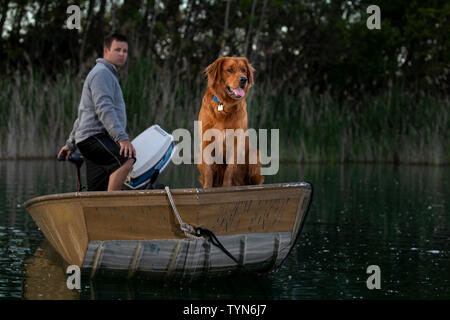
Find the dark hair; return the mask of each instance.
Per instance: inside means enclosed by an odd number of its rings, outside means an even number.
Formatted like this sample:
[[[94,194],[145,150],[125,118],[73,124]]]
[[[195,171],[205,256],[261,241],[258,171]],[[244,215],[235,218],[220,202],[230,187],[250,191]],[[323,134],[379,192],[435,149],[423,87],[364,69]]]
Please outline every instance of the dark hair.
[[[108,48],[109,50],[111,47],[111,43],[112,45],[113,40],[124,42],[128,42],[127,37],[124,35],[116,33],[115,33],[106,37],[105,36],[104,43],[104,47]]]

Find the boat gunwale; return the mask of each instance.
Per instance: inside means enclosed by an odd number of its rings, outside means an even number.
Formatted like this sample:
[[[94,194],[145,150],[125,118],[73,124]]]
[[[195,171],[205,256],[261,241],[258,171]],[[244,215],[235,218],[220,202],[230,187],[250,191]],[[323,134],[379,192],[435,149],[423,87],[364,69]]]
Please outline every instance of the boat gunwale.
[[[151,190],[131,190],[109,191],[89,191],[77,192],[63,193],[39,196],[31,199],[22,204],[23,209],[27,209],[38,203],[46,201],[86,198],[109,198],[126,197],[132,195],[165,195],[166,191],[163,189],[155,189]],[[211,194],[228,192],[226,193],[249,191],[279,189],[286,189],[304,187],[311,189],[311,184],[307,182],[291,182],[289,183],[268,184],[260,185],[232,186],[233,187],[218,187],[203,189],[205,188],[188,188],[170,189],[172,194],[178,195],[189,194]]]

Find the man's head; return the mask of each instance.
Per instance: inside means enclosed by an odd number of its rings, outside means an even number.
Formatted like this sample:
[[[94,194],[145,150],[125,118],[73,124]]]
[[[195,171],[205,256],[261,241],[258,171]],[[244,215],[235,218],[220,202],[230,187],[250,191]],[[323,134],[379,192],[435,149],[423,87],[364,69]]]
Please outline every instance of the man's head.
[[[128,51],[128,45],[126,36],[119,34],[114,34],[105,38],[104,43],[104,53],[103,58],[113,64],[118,68],[122,66],[126,63],[127,59]]]

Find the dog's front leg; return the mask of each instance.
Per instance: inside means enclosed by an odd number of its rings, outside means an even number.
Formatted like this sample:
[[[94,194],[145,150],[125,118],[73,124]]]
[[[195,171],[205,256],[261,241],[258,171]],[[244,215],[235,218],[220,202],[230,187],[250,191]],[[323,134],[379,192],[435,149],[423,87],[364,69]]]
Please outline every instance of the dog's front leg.
[[[223,186],[227,186],[240,185],[239,180],[239,170],[238,165],[245,164],[245,148],[241,147],[237,142],[237,138],[233,136],[234,144],[234,149],[229,149],[227,146],[226,160],[227,166],[224,175]],[[227,139],[231,139],[228,136]]]
[[[212,165],[204,164],[202,164],[203,187],[204,188],[209,188],[213,186],[213,172]]]
[[[237,165],[235,164],[228,164],[224,174],[223,185],[224,186],[232,186],[233,184],[233,180],[234,174],[237,168]]]
[[[238,160],[244,159],[245,162],[245,158],[242,158],[242,154],[243,150],[241,150],[235,146],[234,150],[237,150],[237,152],[231,152],[227,153],[227,166],[224,175],[223,186],[232,186],[237,184],[238,186],[239,184],[236,180],[237,176],[235,175],[239,175],[238,165],[242,163]]]
[[[202,144],[201,149],[202,151],[201,155],[202,159],[202,163],[199,166],[199,167],[201,174],[201,181],[204,189],[205,188],[210,188],[214,186],[214,167],[213,169],[214,161],[214,156],[216,151],[214,150],[210,153],[205,153],[205,149],[208,147],[207,141],[203,141]],[[213,140],[214,142],[214,137]]]

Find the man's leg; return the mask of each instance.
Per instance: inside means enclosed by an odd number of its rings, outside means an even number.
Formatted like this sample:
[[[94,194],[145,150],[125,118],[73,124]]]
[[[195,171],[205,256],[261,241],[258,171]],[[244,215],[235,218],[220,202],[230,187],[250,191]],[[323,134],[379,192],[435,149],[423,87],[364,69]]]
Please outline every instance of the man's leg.
[[[124,183],[126,179],[128,174],[132,167],[135,161],[134,159],[129,159],[119,168],[110,175],[109,180],[108,187],[108,191],[120,190]]]
[[[90,180],[90,184],[100,186],[106,191],[120,190],[124,182],[136,159],[134,158],[126,158],[120,154],[120,145],[116,142],[107,134],[97,134],[77,144],[78,147],[83,155],[99,168],[93,172],[93,170],[88,170],[88,181]],[[101,188],[96,186],[94,190],[98,190]],[[88,190],[90,189],[88,182]]]
[[[86,167],[87,187],[87,191],[106,191],[108,186],[108,182],[109,178],[107,173],[104,168],[87,159],[86,160]]]

